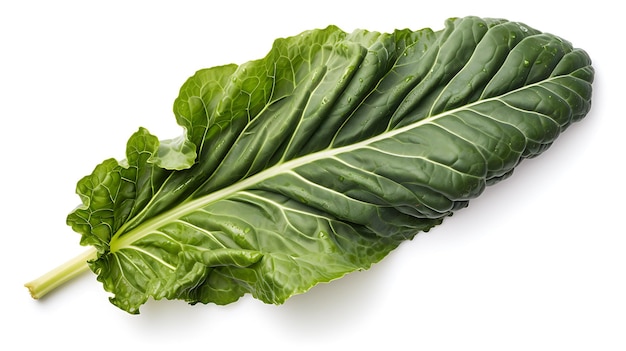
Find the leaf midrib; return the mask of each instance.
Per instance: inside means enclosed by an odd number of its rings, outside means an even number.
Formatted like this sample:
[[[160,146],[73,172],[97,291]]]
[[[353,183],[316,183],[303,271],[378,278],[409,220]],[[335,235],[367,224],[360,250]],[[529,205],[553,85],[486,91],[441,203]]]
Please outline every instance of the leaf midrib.
[[[476,101],[435,115],[429,116],[406,126],[379,134],[356,143],[336,148],[329,148],[278,164],[231,185],[207,195],[182,203],[178,206],[148,220],[144,223],[125,233],[118,233],[111,238],[110,245],[110,252],[113,253],[122,249],[131,248],[133,243],[145,237],[159,228],[171,222],[210,204],[229,197],[275,176],[292,171],[301,166],[323,159],[334,157],[338,155],[360,149],[376,142],[387,139],[450,115],[491,101],[500,101],[503,97],[525,89],[540,85],[560,77],[554,76],[519,88],[498,96]]]

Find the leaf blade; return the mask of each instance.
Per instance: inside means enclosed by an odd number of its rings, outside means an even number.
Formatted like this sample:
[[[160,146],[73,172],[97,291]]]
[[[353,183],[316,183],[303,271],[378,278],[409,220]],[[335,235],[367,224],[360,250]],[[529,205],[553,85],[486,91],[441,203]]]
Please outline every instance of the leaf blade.
[[[67,219],[83,235],[84,243],[98,246],[100,257],[90,264],[107,290],[114,293],[112,303],[134,314],[148,298],[182,299],[194,303],[231,303],[247,292],[268,303],[279,303],[321,282],[328,282],[356,270],[369,268],[406,240],[441,223],[448,216],[482,193],[485,187],[509,176],[523,159],[535,157],[549,147],[562,132],[589,112],[593,71],[587,53],[556,37],[515,22],[471,17],[447,21],[444,31],[399,31],[389,34],[361,31],[347,34],[335,27],[306,32],[296,37],[278,40],[267,57],[238,66],[230,65],[199,71],[184,84],[174,110],[187,138],[177,145],[195,146],[197,158],[193,166],[184,161],[181,169],[164,169],[158,141],[143,129],[130,139],[129,152],[128,164],[108,161],[82,182],[84,205]],[[120,188],[123,201],[116,201]],[[99,233],[97,224],[108,230]]]

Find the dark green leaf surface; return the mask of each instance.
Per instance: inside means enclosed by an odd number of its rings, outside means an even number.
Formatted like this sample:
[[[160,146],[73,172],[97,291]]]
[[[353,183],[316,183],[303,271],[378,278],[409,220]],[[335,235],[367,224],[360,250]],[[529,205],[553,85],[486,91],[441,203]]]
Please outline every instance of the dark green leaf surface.
[[[356,270],[366,269],[420,231],[426,231],[482,193],[485,187],[509,176],[521,160],[539,155],[572,123],[584,118],[590,107],[593,70],[587,54],[552,34],[544,34],[521,23],[471,17],[447,20],[444,30],[399,30],[388,34],[358,30],[348,34],[335,27],[305,32],[297,36],[278,40],[265,58],[239,65],[229,65],[200,70],[183,85],[174,106],[175,117],[186,132],[180,139],[161,141],[142,128],[129,139],[125,161],[107,160],[77,184],[83,204],[68,216],[68,223],[82,235],[82,244],[96,246],[99,258],[89,264],[108,292],[113,292],[112,303],[133,314],[149,298],[181,299],[191,302],[227,304],[248,293],[265,302],[278,304],[320,282],[327,282]]]

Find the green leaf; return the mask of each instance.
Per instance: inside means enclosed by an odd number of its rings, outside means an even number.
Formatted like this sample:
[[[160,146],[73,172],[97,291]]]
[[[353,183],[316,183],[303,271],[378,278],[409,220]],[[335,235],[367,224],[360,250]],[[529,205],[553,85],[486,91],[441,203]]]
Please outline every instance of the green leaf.
[[[147,299],[179,299],[194,303],[231,303],[247,293],[267,303],[280,304],[293,295],[356,270],[366,269],[421,231],[427,231],[484,191],[485,187],[507,177],[522,160],[539,155],[571,124],[585,117],[590,107],[593,72],[588,54],[554,35],[544,34],[524,24],[497,19],[465,18],[447,20],[444,30],[399,30],[389,34],[359,30],[348,34],[333,26],[276,41],[266,57],[248,63],[203,69],[187,80],[173,106],[176,119],[186,132],[180,138],[162,142],[142,128],[129,139],[125,161],[107,160],[78,183],[77,191],[84,203],[68,216],[68,222],[82,237],[82,244],[95,246],[98,255],[89,265],[112,296],[112,303],[133,314]]]

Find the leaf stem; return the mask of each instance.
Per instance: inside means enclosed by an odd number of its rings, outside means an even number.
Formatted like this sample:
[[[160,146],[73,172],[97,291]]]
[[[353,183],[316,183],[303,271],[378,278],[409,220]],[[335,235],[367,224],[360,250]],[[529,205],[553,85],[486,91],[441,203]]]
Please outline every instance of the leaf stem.
[[[35,299],[39,299],[51,291],[82,273],[88,270],[87,261],[97,258],[97,250],[93,247],[69,261],[61,265],[38,278],[24,285],[29,289],[31,296]]]

